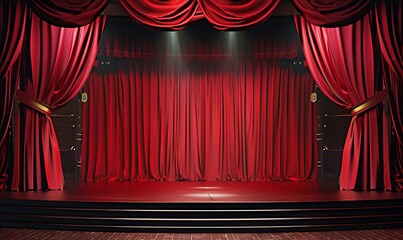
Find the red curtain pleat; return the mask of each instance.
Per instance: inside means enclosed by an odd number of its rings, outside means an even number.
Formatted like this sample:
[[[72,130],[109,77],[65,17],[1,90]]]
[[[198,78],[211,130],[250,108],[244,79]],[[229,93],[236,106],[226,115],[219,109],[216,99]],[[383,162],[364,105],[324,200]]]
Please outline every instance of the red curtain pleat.
[[[395,165],[395,174],[396,188],[399,190],[403,190],[403,156],[402,152],[403,146],[403,113],[401,109],[403,108],[403,25],[403,2],[398,0],[386,0],[377,2],[375,9],[378,37],[382,54],[387,64],[384,64],[384,83],[388,91],[392,121],[397,140],[396,147],[397,150],[394,161]]]
[[[222,1],[200,0],[170,0],[166,1],[160,0],[155,1],[149,0],[142,1],[118,0],[119,3],[130,17],[144,25],[158,28],[179,30],[185,27],[189,22],[200,19],[204,16],[215,28],[222,30],[247,28],[261,24],[271,16],[281,0],[256,1],[252,0],[238,1]]]
[[[384,63],[384,74],[383,79],[389,95],[389,100],[391,117],[394,128],[392,139],[396,141],[395,143],[393,142],[391,143],[397,145],[393,148],[396,150],[396,154],[391,153],[391,156],[395,166],[395,174],[396,188],[399,190],[403,190],[403,145],[402,141],[403,131],[403,111],[402,113],[403,105],[403,83],[389,66],[387,63]]]
[[[382,53],[385,59],[389,65],[397,75],[402,82],[403,80],[403,2],[400,0],[383,0],[377,2],[375,10],[378,35]]]
[[[351,109],[374,95],[382,89],[380,55],[376,45],[376,39],[372,15],[366,15],[363,19],[345,27],[331,28],[323,28],[309,23],[301,17],[295,17],[300,36],[307,64],[316,82],[324,94],[337,104],[347,109]],[[353,116],[347,135],[343,153],[340,180],[340,188],[348,190],[352,189],[363,190],[377,189],[382,190],[388,190],[392,189],[390,173],[388,131],[387,119],[382,110],[382,106],[371,109],[359,115]]]
[[[104,16],[99,18],[90,24],[79,28],[65,28],[53,26],[43,21],[33,13],[31,21],[28,51],[25,54],[22,75],[20,85],[20,89],[32,97],[50,106],[51,110],[59,108],[69,102],[81,89],[90,74],[96,55],[105,20]],[[63,176],[60,152],[56,135],[51,118],[30,108],[20,104],[19,111],[16,121],[16,140],[15,159],[13,169],[12,190],[52,190],[63,189]]]
[[[153,27],[165,29],[173,29],[178,30],[184,28],[193,18],[195,16],[198,9],[198,1],[194,0],[146,0],[140,1],[122,0],[118,0],[119,3],[129,16],[133,19],[142,24]]]
[[[392,152],[394,149],[395,156],[393,156],[393,158],[396,162],[395,163],[395,175],[396,189],[399,191],[403,191],[403,145],[398,142],[399,141],[394,141],[394,147],[396,148],[392,148]]]
[[[276,0],[256,1],[252,0],[238,1],[222,0],[224,1],[210,0],[198,0],[205,16],[208,21],[216,28],[220,30],[239,29],[247,28],[255,26],[260,24],[267,20],[274,12],[279,4],[280,4],[281,0]]]
[[[71,1],[49,0],[25,0],[32,10],[43,20],[53,25],[63,27],[77,27],[86,25],[92,22],[101,15],[102,12],[109,2],[109,0],[77,0]]]
[[[25,31],[26,19],[26,5],[20,1],[10,0],[1,1],[0,8],[0,79],[2,80],[6,74],[13,65],[19,56],[21,51]]]
[[[361,19],[364,15],[368,13],[370,9],[374,6],[375,0],[326,0],[293,0],[294,5],[301,14],[301,16],[309,22],[318,26],[329,27],[338,27],[347,25],[355,22]]]
[[[310,102],[310,94],[313,90],[313,80],[309,73],[300,73],[288,68],[282,68],[279,61],[272,61],[259,59],[221,62],[145,60],[135,60],[126,66],[104,70],[94,71],[85,89],[88,93],[89,101],[83,105],[83,148],[82,157],[83,179],[87,181],[110,180],[269,180],[285,180],[306,181],[315,180],[317,175],[316,111],[314,104]]]
[[[10,133],[11,131],[11,118],[13,113],[14,99],[15,94],[20,77],[20,60],[17,61],[0,82],[0,92],[4,98],[4,102],[0,106],[1,106],[0,110],[2,114],[1,124],[1,128],[0,155],[0,191],[5,191],[10,187],[8,186],[10,166],[12,166],[12,162],[10,163],[12,159],[12,146]]]
[[[10,146],[9,145],[9,137],[8,135],[10,122],[15,93],[19,78],[18,79],[19,64],[14,64],[18,61],[21,51],[24,37],[26,21],[26,5],[20,1],[8,0],[0,1],[0,97],[1,101],[0,106],[0,111],[1,115],[0,120],[0,191],[8,189],[7,188],[6,184],[8,180],[7,170],[11,153],[6,153]]]

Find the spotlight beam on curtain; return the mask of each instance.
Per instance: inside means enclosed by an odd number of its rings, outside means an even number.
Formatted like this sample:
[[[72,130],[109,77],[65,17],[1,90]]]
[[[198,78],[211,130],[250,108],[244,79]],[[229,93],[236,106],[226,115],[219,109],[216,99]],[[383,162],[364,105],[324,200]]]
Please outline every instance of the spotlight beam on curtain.
[[[7,188],[6,183],[8,179],[7,170],[8,164],[8,158],[6,155],[6,151],[8,147],[8,140],[7,135],[11,117],[16,87],[18,83],[18,78],[16,74],[10,72],[10,70],[14,65],[20,55],[24,37],[26,21],[26,5],[20,1],[8,0],[4,0],[0,2],[0,100],[0,115],[1,113],[0,122],[0,191]]]
[[[324,94],[341,107],[352,110],[361,105],[368,99],[379,96],[378,92],[382,90],[380,55],[377,50],[372,19],[372,15],[366,15],[363,19],[345,27],[329,28],[320,27],[309,23],[300,16],[296,16],[295,20],[302,44],[305,57],[309,68],[316,82]],[[361,190],[379,189],[386,190],[392,189],[390,174],[387,120],[383,113],[381,105],[377,104],[371,108],[367,109],[360,114],[354,114],[348,132],[343,152],[340,180],[340,188],[348,190],[356,189]],[[377,98],[382,102],[382,98]]]
[[[21,79],[21,91],[18,95],[21,102],[17,119],[16,134],[16,156],[13,169],[12,190],[52,190],[63,189],[63,176],[60,152],[57,139],[50,115],[52,111],[57,109],[69,102],[80,90],[91,72],[105,21],[105,17],[100,17],[90,24],[77,28],[65,28],[53,26],[43,21],[33,13],[31,22],[28,51],[25,53],[23,75]],[[47,111],[43,112],[37,111],[39,106]]]

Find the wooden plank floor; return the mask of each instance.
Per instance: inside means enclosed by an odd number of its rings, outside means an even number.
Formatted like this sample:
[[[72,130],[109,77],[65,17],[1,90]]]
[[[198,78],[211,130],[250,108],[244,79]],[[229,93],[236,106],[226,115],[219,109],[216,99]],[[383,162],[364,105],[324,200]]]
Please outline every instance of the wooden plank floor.
[[[134,233],[112,232],[91,232],[67,231],[45,230],[0,228],[0,239],[14,240],[27,239],[43,239],[50,240],[73,239],[80,239],[84,240],[88,239],[105,240],[186,240],[264,240],[268,239],[277,240],[314,240],[318,239],[322,240],[326,239],[333,240],[355,240],[359,239],[372,240],[403,240],[403,228],[397,229],[358,230],[342,231],[305,232],[277,233],[191,233]]]

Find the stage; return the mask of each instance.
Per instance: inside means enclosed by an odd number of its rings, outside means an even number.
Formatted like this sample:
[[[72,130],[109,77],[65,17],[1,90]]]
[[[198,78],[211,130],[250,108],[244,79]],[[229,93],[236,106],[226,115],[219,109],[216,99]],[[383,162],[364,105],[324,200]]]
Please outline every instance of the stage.
[[[263,181],[251,182],[239,181],[226,182],[200,181],[176,181],[159,182],[147,181],[137,182],[115,181],[104,181],[102,182],[71,182],[66,184],[63,191],[0,192],[0,199],[48,201],[87,202],[109,202],[144,203],[150,202],[171,203],[196,203],[233,202],[235,203],[246,202],[252,203],[257,202],[265,203],[286,202],[317,202],[379,200],[403,200],[403,192],[351,191],[340,191],[337,182],[295,182],[285,181],[279,182]]]
[[[303,182],[271,182],[267,181],[251,182],[186,182],[113,182],[67,183],[63,191],[0,192],[0,226],[74,230],[116,231],[175,232],[248,232],[275,231],[306,231],[352,229],[385,228],[401,227],[403,223],[403,192],[371,192],[339,191],[337,183]]]

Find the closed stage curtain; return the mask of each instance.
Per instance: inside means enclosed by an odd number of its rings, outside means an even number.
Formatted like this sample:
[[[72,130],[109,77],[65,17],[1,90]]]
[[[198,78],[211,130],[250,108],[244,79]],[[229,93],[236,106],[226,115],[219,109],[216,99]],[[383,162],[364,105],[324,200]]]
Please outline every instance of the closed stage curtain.
[[[311,23],[320,26],[327,27],[331,27],[342,26],[350,24],[360,19],[374,6],[375,0],[293,0],[294,5],[304,18]]]
[[[255,26],[262,23],[271,16],[281,0],[275,0],[257,1],[253,0],[237,1],[190,0],[145,0],[141,1],[123,0],[118,0],[119,3],[130,17],[144,25],[158,28],[173,29],[177,30],[183,28],[191,21],[204,17],[216,28],[222,30],[233,29],[237,29]]]
[[[16,149],[12,183],[12,190],[52,190],[63,189],[63,176],[59,146],[51,118],[52,111],[57,109],[69,102],[81,89],[92,69],[95,60],[100,39],[105,21],[105,17],[100,17],[90,24],[77,28],[65,28],[53,26],[43,21],[34,14],[31,19],[29,42],[24,58],[20,87],[21,91],[17,91],[17,95],[21,103],[19,109],[16,126]]]
[[[50,0],[25,0],[33,11],[43,20],[51,24],[56,26],[67,27],[77,27],[89,24],[99,17],[104,9],[108,5],[109,0],[76,0],[72,1]]]
[[[7,169],[9,162],[6,154],[9,144],[8,131],[11,117],[14,98],[16,87],[18,82],[18,78],[15,72],[10,71],[13,67],[15,63],[19,57],[21,50],[24,37],[26,20],[26,6],[21,1],[9,0],[4,0],[0,2],[0,102],[0,111],[1,115],[0,120],[0,191],[7,189],[6,183],[8,179]],[[16,71],[18,74],[18,69]]]
[[[302,73],[282,64],[280,60],[255,59],[251,58],[242,60],[210,61],[184,61],[176,59],[128,60],[124,63],[110,63],[110,67],[102,65],[93,72],[85,88],[89,100],[83,105],[83,131],[82,174],[84,181],[115,180],[217,180],[221,181],[244,180],[286,180],[305,181],[316,180],[317,173],[316,108],[310,101],[310,95],[314,89],[312,76],[306,71]]]
[[[352,118],[344,146],[340,178],[340,188],[348,190],[352,189],[363,190],[377,189],[382,190],[392,190],[390,171],[388,133],[387,119],[383,112],[382,102],[384,98],[382,86],[380,54],[376,44],[376,31],[374,27],[372,15],[366,15],[364,18],[348,26],[336,28],[323,28],[309,23],[300,16],[295,18],[307,64],[315,80],[322,92],[334,102],[343,107],[352,111]]]

